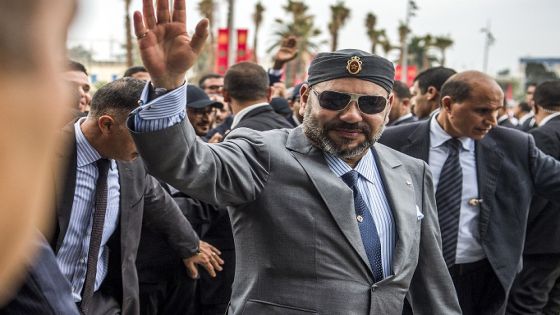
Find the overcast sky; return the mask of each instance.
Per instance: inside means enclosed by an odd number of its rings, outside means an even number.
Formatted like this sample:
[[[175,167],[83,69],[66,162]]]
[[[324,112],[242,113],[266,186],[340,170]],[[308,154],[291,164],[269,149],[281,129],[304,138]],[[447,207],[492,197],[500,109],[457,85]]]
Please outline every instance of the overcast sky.
[[[419,8],[410,25],[415,35],[449,35],[456,43],[447,51],[447,65],[458,70],[475,69],[482,70],[485,37],[480,31],[489,22],[496,41],[490,49],[488,72],[493,73],[508,68],[515,74],[518,70],[518,61],[520,57],[560,57],[560,0],[415,0]],[[111,51],[117,52],[124,37],[123,17],[124,13],[124,0],[82,0],[78,15],[71,29],[69,40],[70,46],[80,43],[89,49],[94,49],[101,58],[109,56]],[[370,43],[365,34],[364,20],[367,13],[372,12],[378,16],[378,27],[386,29],[392,42],[396,45],[398,39],[397,28],[400,20],[404,20],[406,0],[344,0],[344,4],[351,9],[351,16],[339,36],[339,48],[355,48],[369,51]],[[286,16],[281,7],[287,0],[262,0],[265,9],[263,24],[259,33],[259,56],[265,55],[265,50],[273,41],[272,33],[275,28],[274,19]],[[309,12],[315,16],[315,24],[324,32],[320,39],[329,40],[327,27],[330,17],[330,6],[338,0],[306,0],[305,2],[310,8]],[[237,0],[235,22],[236,28],[249,28],[249,43],[252,44],[253,26],[251,17],[257,0]],[[196,9],[198,1],[187,1],[188,30],[192,30],[200,17]],[[226,27],[227,0],[215,0],[220,7],[216,13],[216,23],[218,27]],[[141,0],[133,0],[133,10],[141,9]],[[330,46],[326,45],[320,50],[327,51]]]

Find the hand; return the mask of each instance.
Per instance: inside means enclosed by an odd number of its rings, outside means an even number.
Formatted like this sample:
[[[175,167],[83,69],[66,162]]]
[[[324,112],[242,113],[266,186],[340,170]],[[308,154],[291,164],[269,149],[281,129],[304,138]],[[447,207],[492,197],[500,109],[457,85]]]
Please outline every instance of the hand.
[[[150,74],[152,83],[156,88],[175,89],[184,83],[186,71],[194,64],[208,35],[208,19],[203,19],[197,24],[194,35],[190,38],[186,31],[186,7],[185,0],[174,0],[174,12],[170,13],[168,0],[157,0],[157,11],[154,15],[153,0],[143,0],[143,14],[138,11],[134,12],[134,27],[138,42],[141,57],[144,65]]]
[[[224,136],[219,133],[215,133],[208,141],[208,143],[218,143],[222,141],[223,137]]]
[[[273,69],[277,70],[281,69],[285,63],[290,61],[294,59],[297,55],[297,41],[295,36],[291,35],[283,39],[281,45],[274,58],[274,64]]]
[[[200,241],[199,246],[199,253],[196,254],[188,258],[183,259],[183,262],[190,274],[191,278],[196,279],[198,278],[198,270],[196,265],[201,265],[207,270],[211,277],[216,277],[216,270],[221,272],[224,261],[218,256],[222,254],[218,249],[211,245],[203,241]]]

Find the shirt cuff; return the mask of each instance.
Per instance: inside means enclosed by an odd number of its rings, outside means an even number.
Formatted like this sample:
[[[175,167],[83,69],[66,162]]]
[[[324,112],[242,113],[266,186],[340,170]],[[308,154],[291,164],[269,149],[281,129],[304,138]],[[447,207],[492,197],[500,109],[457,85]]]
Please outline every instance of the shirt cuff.
[[[283,70],[281,69],[274,69],[270,68],[268,71],[269,74],[275,76],[279,77],[283,74]]]
[[[140,103],[140,107],[132,111],[134,118],[134,127],[136,132],[150,132],[165,129],[183,121],[186,116],[186,102],[187,98],[186,91],[186,83],[160,97],[148,102],[149,88],[149,83],[147,83],[141,95]]]

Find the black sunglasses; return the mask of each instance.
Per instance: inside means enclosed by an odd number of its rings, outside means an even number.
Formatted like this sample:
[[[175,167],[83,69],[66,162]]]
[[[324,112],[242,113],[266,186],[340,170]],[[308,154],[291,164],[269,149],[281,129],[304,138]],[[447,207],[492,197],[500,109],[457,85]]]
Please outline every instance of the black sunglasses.
[[[380,113],[385,109],[388,102],[385,97],[377,95],[367,95],[341,92],[326,90],[328,91],[318,92],[312,88],[311,89],[319,99],[319,105],[323,108],[335,111],[342,111],[353,101],[357,102],[359,109],[363,114],[375,114]]]

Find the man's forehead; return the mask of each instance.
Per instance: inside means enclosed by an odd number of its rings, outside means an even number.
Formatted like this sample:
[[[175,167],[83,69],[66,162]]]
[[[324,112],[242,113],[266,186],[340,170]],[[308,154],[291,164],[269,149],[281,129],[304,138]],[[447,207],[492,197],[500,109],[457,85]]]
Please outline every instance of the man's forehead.
[[[68,71],[64,73],[64,78],[67,80],[83,84],[84,83],[88,83],[89,85],[89,80],[88,76],[84,73],[80,71]]]

